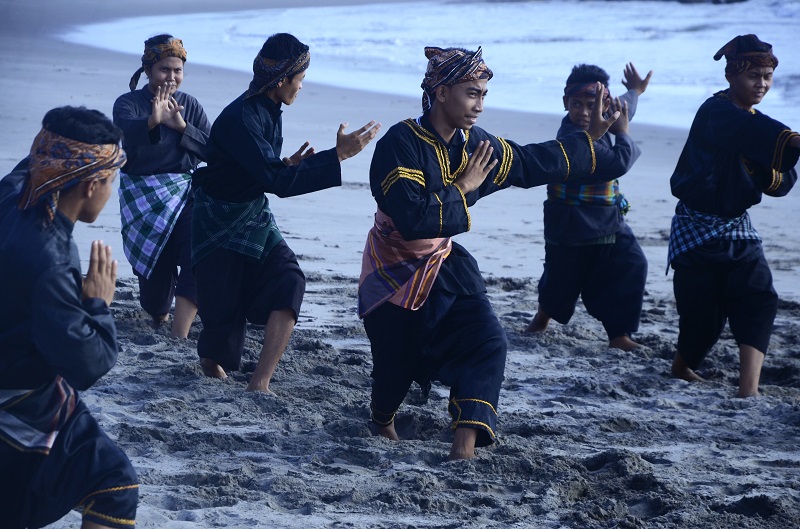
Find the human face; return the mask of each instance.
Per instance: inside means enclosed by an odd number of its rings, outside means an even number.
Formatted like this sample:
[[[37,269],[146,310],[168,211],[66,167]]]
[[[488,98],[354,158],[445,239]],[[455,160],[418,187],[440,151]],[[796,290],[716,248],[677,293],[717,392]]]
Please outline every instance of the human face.
[[[99,180],[87,181],[89,194],[79,215],[77,220],[87,223],[91,223],[95,221],[111,196],[113,187],[113,183],[119,172],[117,169],[112,176]]]
[[[568,96],[564,96],[564,103],[568,113],[570,122],[583,130],[588,130],[595,103],[595,96],[587,94]],[[608,103],[605,101],[603,110],[605,113],[608,109]]]
[[[755,67],[739,74],[726,77],[730,84],[730,89],[729,94],[732,102],[737,106],[743,109],[748,110],[761,101],[769,90],[773,82],[774,67]]]
[[[437,97],[435,105],[440,105],[440,114],[442,118],[442,124],[449,129],[471,129],[476,123],[483,110],[484,99],[488,93],[486,78],[472,81],[466,81],[447,87],[443,87],[437,91]]]
[[[274,102],[290,105],[295,101],[298,96],[299,92],[302,88],[302,82],[306,74],[306,70],[293,76],[290,81],[288,77],[287,77],[282,80],[276,88],[270,91],[269,95]]]
[[[169,96],[175,93],[182,82],[184,74],[184,63],[179,57],[166,57],[153,65],[148,69],[145,72],[149,80],[148,85],[149,90],[154,94],[157,92],[158,87],[166,87],[169,91]]]

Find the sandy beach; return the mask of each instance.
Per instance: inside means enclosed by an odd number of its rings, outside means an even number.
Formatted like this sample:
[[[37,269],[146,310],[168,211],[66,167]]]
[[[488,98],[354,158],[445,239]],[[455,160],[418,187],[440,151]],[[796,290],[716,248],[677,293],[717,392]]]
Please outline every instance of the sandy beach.
[[[669,225],[675,203],[668,182],[688,130],[639,125],[634,121],[630,130],[644,154],[620,183],[633,208],[627,219],[645,251],[650,265],[642,324],[635,338],[644,346],[629,354],[607,348],[603,327],[580,306],[569,325],[552,324],[545,335],[531,337],[521,332],[536,310],[536,286],[545,256],[541,217],[544,188],[500,192],[471,208],[473,231],[456,238],[474,254],[486,278],[489,295],[509,338],[509,353],[499,412],[498,443],[470,461],[446,462],[451,436],[446,408],[448,389],[435,385],[427,399],[415,387],[397,417],[398,443],[369,435],[370,344],[356,313],[356,286],[364,240],[375,209],[367,178],[372,148],[343,164],[343,187],[301,197],[270,200],[281,229],[309,279],[299,323],[272,383],[279,397],[244,392],[264,333],[257,325],[249,328],[243,370],[222,381],[202,377],[196,354],[199,319],[186,341],[153,331],[139,307],[137,286],[122,252],[118,204],[113,198],[96,224],[77,226],[74,236],[85,259],[92,239],[106,240],[120,261],[119,287],[113,306],[121,351],[116,367],[82,396],[102,425],[128,454],[142,481],[137,527],[180,528],[210,527],[361,528],[800,528],[800,232],[792,225],[800,204],[800,192],[783,199],[767,199],[750,213],[762,237],[781,301],[757,399],[737,399],[738,352],[728,331],[698,372],[709,382],[693,385],[668,377],[677,337],[677,318],[669,275],[664,275]],[[173,34],[180,37],[180,13],[220,9],[212,0],[125,3],[94,0],[0,0],[0,57],[3,63],[0,145],[0,174],[5,175],[25,155],[47,109],[66,104],[96,108],[108,114],[139,64],[140,47],[125,55],[64,42],[57,35],[72,24],[157,13],[174,18]],[[312,65],[297,103],[284,109],[285,150],[309,140],[318,149],[332,148],[339,122],[357,127],[374,118],[386,126],[419,113],[419,100],[315,85]],[[249,74],[193,64],[191,42],[184,42],[190,54],[182,89],[198,98],[211,119],[247,87]],[[521,143],[552,139],[561,117],[495,110],[489,99],[478,126]],[[227,11],[263,7],[264,2],[233,0],[223,5]],[[50,528],[78,527],[81,515],[74,512]],[[324,5],[323,0],[280,1],[268,6]],[[360,0],[338,0],[342,4],[368,3]],[[643,96],[639,105],[657,104]]]

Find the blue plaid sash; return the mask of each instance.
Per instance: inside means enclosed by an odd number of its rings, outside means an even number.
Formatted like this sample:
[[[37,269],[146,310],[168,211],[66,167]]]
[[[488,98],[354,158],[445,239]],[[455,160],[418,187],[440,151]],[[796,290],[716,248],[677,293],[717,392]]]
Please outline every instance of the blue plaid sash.
[[[679,201],[671,223],[671,227],[668,252],[667,273],[673,260],[678,256],[715,239],[740,240],[753,240],[762,241],[761,237],[752,225],[748,212],[738,217],[728,218],[702,213],[689,208]]]
[[[120,172],[120,184],[119,193],[123,246],[126,257],[135,271],[146,278],[149,278],[186,202],[191,187],[191,174],[169,173],[141,176],[131,176]]]

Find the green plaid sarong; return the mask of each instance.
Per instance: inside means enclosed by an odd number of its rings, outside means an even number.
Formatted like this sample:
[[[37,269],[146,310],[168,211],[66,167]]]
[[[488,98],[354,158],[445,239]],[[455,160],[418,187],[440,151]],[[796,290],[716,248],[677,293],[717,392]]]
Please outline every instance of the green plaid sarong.
[[[213,251],[222,247],[257,260],[263,260],[269,253],[283,238],[273,216],[266,196],[264,195],[253,201],[241,203],[233,203],[213,199],[200,188],[195,191],[195,202],[192,221],[192,266],[196,266],[199,261]]]
[[[154,267],[174,228],[178,218],[187,200],[191,185],[191,175],[187,173],[169,173],[141,176],[131,176],[120,172],[120,181],[119,192],[123,247],[126,256],[134,271],[146,278],[150,276]]]

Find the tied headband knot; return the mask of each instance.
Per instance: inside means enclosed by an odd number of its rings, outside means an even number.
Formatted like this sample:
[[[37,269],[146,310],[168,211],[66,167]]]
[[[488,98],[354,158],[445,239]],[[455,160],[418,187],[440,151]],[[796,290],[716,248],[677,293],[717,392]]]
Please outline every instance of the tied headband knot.
[[[754,34],[740,35],[734,38],[723,46],[714,56],[714,60],[718,61],[724,56],[727,62],[725,70],[726,75],[737,75],[755,67],[769,67],[776,68],[778,64],[778,59],[773,53],[771,44],[762,41]]]
[[[425,55],[429,59],[424,79],[420,87],[423,89],[422,104],[423,113],[431,109],[434,91],[440,86],[450,86],[462,82],[481,79],[491,80],[493,74],[482,58],[482,48],[478,47],[477,51],[472,52],[456,48],[450,48],[444,49],[436,47],[425,47]]]
[[[95,144],[85,143],[65,137],[42,128],[35,138],[30,152],[29,171],[18,205],[19,209],[29,209],[46,197],[46,212],[45,225],[51,223],[54,218],[60,191],[67,189],[82,181],[98,180],[110,177],[127,162],[125,152],[119,144]]]
[[[141,75],[147,68],[151,67],[162,59],[169,57],[176,57],[185,62],[188,54],[183,46],[182,40],[173,37],[166,42],[151,46],[145,48],[144,53],[141,58],[142,66],[132,75],[129,85],[131,91],[135,91]]]
[[[262,57],[259,53],[254,60],[253,65],[254,76],[244,97],[248,98],[262,94],[271,89],[276,87],[281,80],[304,71],[310,66],[310,54],[308,46],[305,46],[305,50],[298,57],[278,60]]]

